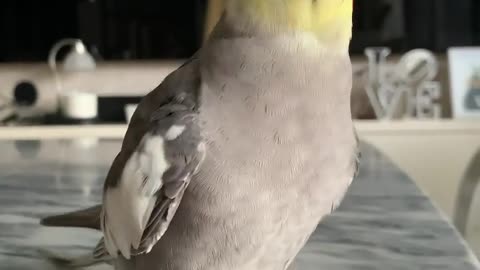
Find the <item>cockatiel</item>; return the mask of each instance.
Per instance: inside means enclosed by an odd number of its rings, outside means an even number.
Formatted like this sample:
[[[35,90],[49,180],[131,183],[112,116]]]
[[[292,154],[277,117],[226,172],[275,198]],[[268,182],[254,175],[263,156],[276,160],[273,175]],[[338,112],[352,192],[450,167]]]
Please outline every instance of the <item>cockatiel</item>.
[[[172,73],[155,89],[143,98],[132,118],[119,153],[112,163],[105,182],[102,205],[87,210],[43,219],[42,224],[52,226],[80,226],[100,229],[104,235],[89,260],[75,263],[86,264],[106,259],[118,269],[133,270],[283,270],[288,268],[322,218],[334,211],[343,198],[357,170],[358,146],[351,115],[350,103],[352,72],[348,50],[352,32],[352,0],[227,0],[225,12],[205,45],[188,61]]]

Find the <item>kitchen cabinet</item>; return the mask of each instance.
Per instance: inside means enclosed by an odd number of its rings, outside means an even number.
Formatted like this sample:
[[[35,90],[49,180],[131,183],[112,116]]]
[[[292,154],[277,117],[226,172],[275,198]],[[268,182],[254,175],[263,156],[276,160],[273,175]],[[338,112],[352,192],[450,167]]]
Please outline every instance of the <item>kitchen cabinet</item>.
[[[223,0],[192,0],[174,1],[152,0],[76,0],[69,1],[54,0],[2,0],[0,4],[0,62],[45,61],[50,47],[58,40],[68,37],[78,37],[85,41],[90,51],[99,59],[113,60],[126,59],[175,59],[189,57],[201,46],[202,42],[221,12]],[[443,53],[448,46],[480,45],[480,20],[476,19],[480,14],[480,1],[473,0],[355,0],[354,25],[354,33],[351,45],[351,54],[362,54],[365,46],[390,46],[395,54],[420,47]]]

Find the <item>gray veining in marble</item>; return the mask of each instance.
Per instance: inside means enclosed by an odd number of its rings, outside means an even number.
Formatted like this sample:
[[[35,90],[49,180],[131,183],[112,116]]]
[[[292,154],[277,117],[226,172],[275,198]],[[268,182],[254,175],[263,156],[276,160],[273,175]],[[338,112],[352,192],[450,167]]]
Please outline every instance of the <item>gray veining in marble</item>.
[[[363,270],[431,269],[466,270],[480,269],[478,262],[465,242],[424,194],[420,192],[413,182],[371,146],[362,145],[363,154],[360,173],[338,211],[324,220],[297,259],[298,270],[346,270],[350,269]],[[39,218],[51,214],[77,209],[97,203],[100,199],[102,184],[110,163],[120,146],[120,141],[101,141],[87,149],[85,143],[68,141],[16,142],[0,142],[0,239],[0,269],[22,270],[27,269],[45,270],[56,269],[42,255],[41,250],[59,251],[67,255],[76,255],[88,252],[100,237],[100,233],[82,229],[60,228],[46,228],[39,225]],[[93,269],[110,269],[104,265]]]

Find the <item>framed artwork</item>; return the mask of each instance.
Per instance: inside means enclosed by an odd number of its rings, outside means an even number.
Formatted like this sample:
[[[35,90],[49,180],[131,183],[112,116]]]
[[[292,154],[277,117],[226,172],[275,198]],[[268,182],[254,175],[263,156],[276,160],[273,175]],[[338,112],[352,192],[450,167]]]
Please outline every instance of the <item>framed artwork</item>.
[[[480,118],[480,47],[453,47],[448,50],[448,55],[450,79],[450,85],[453,118]]]

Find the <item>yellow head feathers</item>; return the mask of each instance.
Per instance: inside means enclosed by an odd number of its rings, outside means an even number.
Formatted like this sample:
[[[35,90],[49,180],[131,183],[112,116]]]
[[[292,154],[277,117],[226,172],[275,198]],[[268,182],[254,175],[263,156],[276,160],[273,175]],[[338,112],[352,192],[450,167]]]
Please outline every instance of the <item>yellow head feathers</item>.
[[[335,43],[339,42],[348,44],[351,38],[352,24],[353,0],[230,0],[227,4],[227,13],[234,13],[235,17],[247,20],[251,23],[257,24],[262,26],[269,31],[279,32],[291,30],[294,31],[304,31],[311,32],[317,36],[322,41]]]

